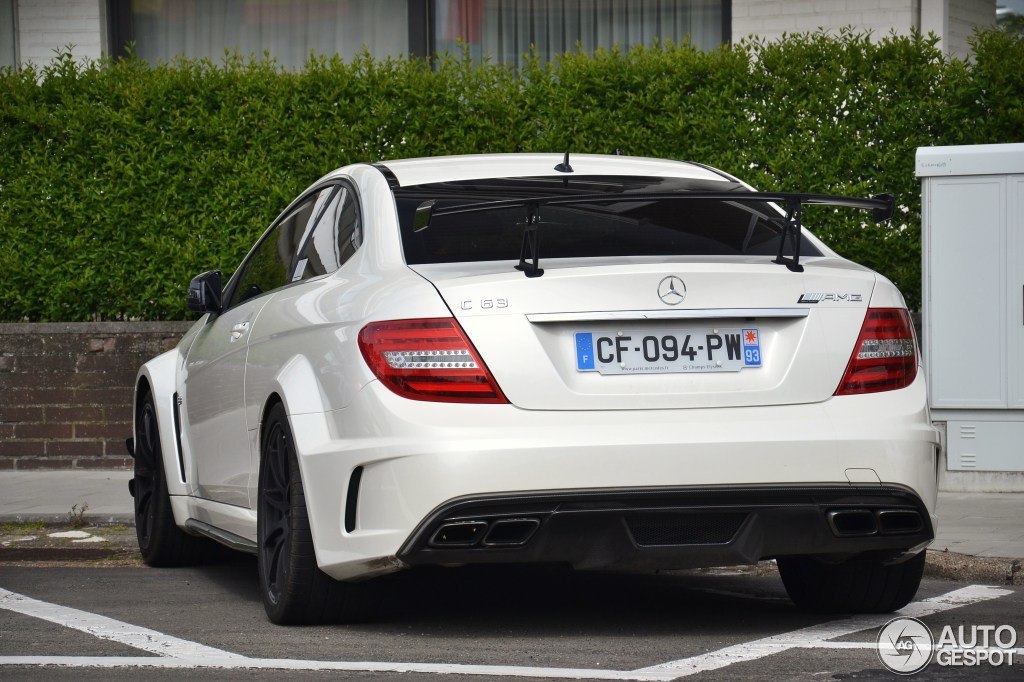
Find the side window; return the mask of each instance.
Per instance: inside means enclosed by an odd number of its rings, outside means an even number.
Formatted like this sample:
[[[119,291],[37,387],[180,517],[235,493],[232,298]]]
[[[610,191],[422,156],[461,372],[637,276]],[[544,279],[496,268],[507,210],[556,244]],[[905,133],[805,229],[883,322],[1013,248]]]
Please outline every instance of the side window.
[[[359,246],[362,238],[361,219],[358,200],[354,192],[348,186],[342,186],[339,192],[330,199],[310,238],[306,241],[298,261],[293,280],[303,280],[334,272],[342,266],[354,253]]]
[[[243,264],[239,281],[232,295],[230,307],[283,286],[290,281],[291,267],[298,249],[311,230],[318,216],[336,188],[330,187],[309,198],[294,209],[271,229],[259,243],[249,259]]]

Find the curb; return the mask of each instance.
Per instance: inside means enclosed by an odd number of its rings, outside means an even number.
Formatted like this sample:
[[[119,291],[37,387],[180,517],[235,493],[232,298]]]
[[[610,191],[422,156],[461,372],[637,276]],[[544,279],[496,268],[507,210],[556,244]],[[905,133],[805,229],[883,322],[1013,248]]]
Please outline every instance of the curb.
[[[49,514],[45,513],[35,514],[0,514],[0,523],[42,523],[54,525],[66,525],[70,524],[68,512],[60,514]],[[86,526],[92,525],[97,526],[127,525],[134,526],[135,517],[133,513],[115,513],[111,514],[91,515],[84,517]]]

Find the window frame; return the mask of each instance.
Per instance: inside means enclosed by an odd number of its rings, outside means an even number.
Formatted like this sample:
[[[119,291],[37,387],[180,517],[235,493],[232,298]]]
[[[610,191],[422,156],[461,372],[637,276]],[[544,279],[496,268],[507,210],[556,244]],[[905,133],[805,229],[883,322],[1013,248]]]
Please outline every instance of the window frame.
[[[294,284],[318,280],[334,274],[345,266],[362,246],[365,234],[362,205],[357,192],[353,183],[345,179],[337,178],[328,183],[335,186],[335,190],[324,205],[314,224],[314,228],[307,234],[300,244],[297,250],[291,267],[289,284]],[[294,279],[296,269],[307,247],[320,226],[320,222],[338,191],[347,193],[355,207],[358,220],[358,241],[354,243],[353,253],[343,262],[335,270],[304,279]],[[339,212],[339,219],[343,213]],[[343,202],[347,199],[343,197]]]
[[[19,31],[18,2],[15,0],[8,0],[9,6],[10,32],[13,64],[5,65],[0,61],[0,68],[7,66],[18,72],[20,66],[20,52]],[[4,3],[0,3],[0,23],[3,23],[8,17],[2,15],[7,14]]]
[[[360,249],[365,239],[365,228],[364,213],[360,196],[353,183],[345,178],[332,178],[306,190],[290,203],[275,219],[257,240],[234,271],[223,289],[222,299],[225,303],[222,313],[248,302],[293,286],[330,276],[339,270],[308,279],[292,280],[301,255],[336,193],[345,188],[352,196],[360,215],[360,239],[356,249]],[[241,279],[240,273],[247,269],[257,251],[277,228],[307,201],[314,200],[323,190],[331,189],[332,193],[316,215],[313,229],[306,234],[298,246],[288,266],[285,284],[245,300],[230,305]]]

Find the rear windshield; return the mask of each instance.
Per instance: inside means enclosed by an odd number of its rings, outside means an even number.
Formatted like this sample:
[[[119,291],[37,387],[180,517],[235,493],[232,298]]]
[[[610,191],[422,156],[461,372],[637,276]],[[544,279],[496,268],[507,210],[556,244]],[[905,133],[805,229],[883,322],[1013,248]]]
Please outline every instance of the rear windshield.
[[[701,192],[735,191],[739,197],[748,190],[737,183],[673,178],[572,176],[564,177],[508,178],[425,184],[394,189],[406,263],[415,264],[518,260],[525,228],[533,211],[537,223],[540,259],[631,256],[683,256],[777,255],[782,227],[766,218],[779,218],[779,212],[765,202],[731,202],[714,200],[626,199],[608,203],[586,203],[567,205],[525,204],[484,211],[438,216],[444,209],[469,204],[525,198],[605,194],[639,194],[686,191]],[[417,207],[429,200],[437,201],[428,228],[414,231],[414,218]],[[821,252],[805,240],[801,244],[801,256],[820,256]],[[792,256],[792,244],[787,244],[784,253]]]

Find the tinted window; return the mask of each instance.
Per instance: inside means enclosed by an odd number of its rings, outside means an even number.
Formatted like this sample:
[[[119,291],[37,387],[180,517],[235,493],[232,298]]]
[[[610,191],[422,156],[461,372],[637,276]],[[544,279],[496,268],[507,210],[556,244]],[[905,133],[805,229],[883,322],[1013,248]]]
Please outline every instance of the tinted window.
[[[624,199],[616,201],[561,205],[538,205],[540,258],[688,255],[776,255],[781,227],[773,221],[780,214],[764,202],[726,202],[714,200]],[[428,228],[415,233],[412,220],[417,206],[429,199],[436,199],[435,211],[464,204],[528,197],[696,191],[735,191],[740,198],[747,189],[736,183],[665,178],[622,177],[538,178],[502,179],[418,185],[395,190],[406,260],[408,264],[426,263],[513,260],[519,257],[524,229],[530,210],[524,205],[485,211],[433,217]],[[801,247],[803,256],[822,255],[815,247],[804,240]]]
[[[233,292],[230,307],[283,286],[289,282],[289,277],[296,253],[305,236],[309,233],[323,205],[329,198],[335,188],[328,188],[300,204],[270,230],[259,243],[249,259],[243,264],[238,283]]]
[[[293,280],[303,280],[334,272],[350,258],[361,242],[361,220],[357,197],[349,187],[341,186],[331,197],[311,236],[306,241],[297,263]]]

